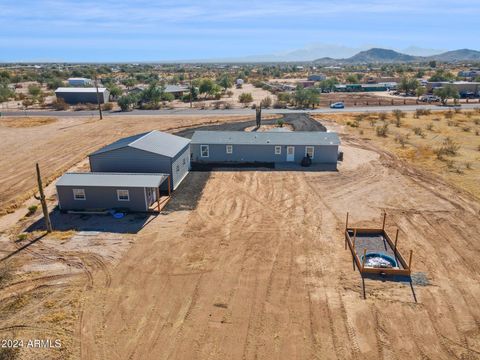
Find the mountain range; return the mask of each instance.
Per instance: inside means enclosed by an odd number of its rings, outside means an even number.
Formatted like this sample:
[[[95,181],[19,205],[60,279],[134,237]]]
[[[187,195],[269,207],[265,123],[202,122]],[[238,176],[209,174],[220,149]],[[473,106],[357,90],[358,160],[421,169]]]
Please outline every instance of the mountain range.
[[[314,60],[315,63],[324,65],[345,64],[379,63],[388,63],[423,62],[433,61],[446,62],[473,61],[480,61],[480,51],[468,49],[462,49],[450,51],[428,56],[417,56],[401,53],[394,50],[378,48],[370,48],[372,49],[362,51],[350,57],[341,59],[337,59],[326,57]]]

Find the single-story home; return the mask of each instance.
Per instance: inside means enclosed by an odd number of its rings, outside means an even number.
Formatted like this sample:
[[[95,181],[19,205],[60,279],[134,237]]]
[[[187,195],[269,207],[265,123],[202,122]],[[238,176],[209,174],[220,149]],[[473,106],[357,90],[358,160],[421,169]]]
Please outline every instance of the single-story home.
[[[450,84],[456,88],[461,95],[463,94],[470,93],[476,96],[480,96],[480,82],[455,81],[451,82],[445,81],[440,81],[438,82],[427,82],[426,87],[428,93],[433,93],[434,89],[440,88],[448,84]]]
[[[170,175],[170,185],[172,189],[176,189],[181,182],[186,176],[190,169],[190,153],[189,148],[190,140],[185,138],[162,132],[156,130],[120,139],[94,152],[89,155],[90,168],[92,172],[148,173],[161,173]],[[166,189],[165,183],[161,189]]]
[[[327,78],[325,74],[312,74],[308,76],[308,81],[322,81],[327,79],[325,78]]]
[[[90,103],[97,104],[97,89],[94,87],[61,87],[56,89],[55,94],[58,99],[62,99],[68,104]],[[100,103],[105,103],[109,101],[109,94],[110,94],[108,89],[99,87],[98,92]]]
[[[75,210],[94,210],[117,209],[125,209],[130,211],[143,212],[155,208],[160,200],[160,187],[165,181],[168,185],[169,174],[113,173],[93,173],[66,173],[57,181],[56,186],[58,201],[60,210],[64,211]]]
[[[330,164],[329,168],[336,169],[340,141],[337,133],[331,132],[255,132],[233,131],[195,131],[190,146],[192,162],[203,163],[285,163],[289,162],[300,163],[304,157],[308,154],[314,164]]]

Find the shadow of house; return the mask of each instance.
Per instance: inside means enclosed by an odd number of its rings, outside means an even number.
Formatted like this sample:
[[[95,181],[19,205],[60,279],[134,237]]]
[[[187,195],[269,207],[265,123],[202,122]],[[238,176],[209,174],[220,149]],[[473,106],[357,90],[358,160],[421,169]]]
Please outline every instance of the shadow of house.
[[[50,213],[50,217],[54,231],[92,231],[118,233],[137,233],[149,223],[156,218],[159,214],[145,213],[136,213],[126,214],[123,218],[119,219],[114,218],[111,214],[80,214],[64,213],[56,209]],[[46,230],[43,216],[27,228],[24,232],[42,231]]]

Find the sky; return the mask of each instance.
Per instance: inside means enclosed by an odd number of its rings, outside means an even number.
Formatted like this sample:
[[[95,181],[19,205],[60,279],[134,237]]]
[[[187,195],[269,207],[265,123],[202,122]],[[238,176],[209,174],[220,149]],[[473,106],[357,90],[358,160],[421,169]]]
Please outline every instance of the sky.
[[[28,62],[56,61],[73,62],[141,62],[234,59],[277,59],[296,58],[300,60],[325,56],[337,57],[350,56],[359,50],[374,47],[397,49],[429,55],[433,52],[463,48],[480,50],[480,0],[474,0],[344,0],[340,1],[308,0],[238,0],[234,1],[206,0],[145,1],[141,0],[0,0],[0,61],[7,62],[23,61]]]

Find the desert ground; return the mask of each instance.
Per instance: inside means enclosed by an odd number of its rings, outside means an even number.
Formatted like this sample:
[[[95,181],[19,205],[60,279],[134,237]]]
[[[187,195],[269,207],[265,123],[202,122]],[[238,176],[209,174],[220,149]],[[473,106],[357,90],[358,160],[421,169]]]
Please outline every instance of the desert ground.
[[[480,220],[480,204],[474,195],[453,185],[440,176],[401,158],[380,143],[365,140],[341,123],[324,121],[329,129],[341,131],[343,158],[337,172],[287,171],[260,169],[233,169],[190,173],[163,212],[156,216],[129,215],[120,222],[109,216],[52,214],[55,232],[46,236],[41,229],[41,215],[23,217],[15,227],[1,233],[0,332],[2,338],[43,338],[62,339],[62,348],[46,350],[23,349],[20,354],[26,359],[407,359],[480,359],[480,273],[478,267]],[[412,283],[401,279],[365,278],[365,294],[359,272],[353,270],[351,252],[345,249],[343,234],[347,210],[352,226],[379,226],[383,212],[387,213],[387,231],[400,230],[399,249],[404,253],[414,250]],[[136,132],[148,126],[160,127],[160,119],[135,122],[126,129],[127,120],[115,118],[115,125],[87,121],[76,129],[88,129],[96,144],[87,143],[73,126],[62,135],[77,145],[69,160],[72,166],[81,166],[82,155],[116,137]],[[185,132],[201,123],[199,119],[165,120],[165,130]],[[55,203],[53,187],[51,183],[48,190],[52,210]],[[118,129],[118,133],[103,134],[104,126]],[[240,119],[225,119],[233,127]],[[59,126],[59,121],[41,127]],[[214,122],[209,128],[226,125]],[[45,131],[46,139],[56,132]]]

